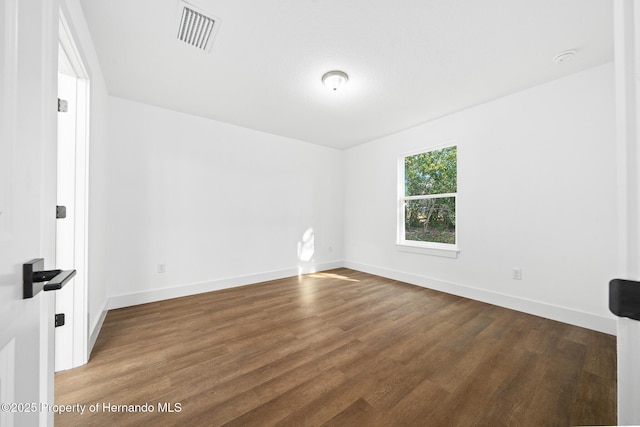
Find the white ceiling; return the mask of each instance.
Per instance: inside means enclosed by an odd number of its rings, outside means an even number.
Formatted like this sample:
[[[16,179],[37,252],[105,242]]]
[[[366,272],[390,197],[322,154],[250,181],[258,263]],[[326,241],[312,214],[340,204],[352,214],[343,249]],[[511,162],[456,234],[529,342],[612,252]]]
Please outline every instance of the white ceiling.
[[[109,91],[112,95],[330,147],[347,148],[513,92],[613,60],[612,2],[603,0],[203,0],[189,2],[221,19],[221,25],[209,54],[176,40],[178,0],[81,0]],[[333,69],[345,71],[351,79],[342,91],[332,92],[321,85],[321,75]],[[551,58],[567,48],[579,51],[572,61],[556,65]]]

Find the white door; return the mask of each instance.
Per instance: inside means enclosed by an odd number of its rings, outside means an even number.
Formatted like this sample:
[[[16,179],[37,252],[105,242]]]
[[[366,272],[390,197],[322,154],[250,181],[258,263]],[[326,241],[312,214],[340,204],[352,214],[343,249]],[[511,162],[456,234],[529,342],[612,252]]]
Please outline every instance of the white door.
[[[0,426],[36,426],[53,425],[53,414],[45,409],[53,402],[53,292],[41,292],[32,298],[23,300],[22,264],[34,258],[45,258],[45,268],[54,268],[55,246],[55,158],[56,126],[55,93],[57,26],[58,2],[54,0],[0,0],[0,405]]]

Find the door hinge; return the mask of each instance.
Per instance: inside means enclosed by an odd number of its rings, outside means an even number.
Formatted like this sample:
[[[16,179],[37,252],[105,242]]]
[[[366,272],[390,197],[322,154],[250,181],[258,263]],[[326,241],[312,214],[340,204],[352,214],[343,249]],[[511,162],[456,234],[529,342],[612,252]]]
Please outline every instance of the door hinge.
[[[67,112],[68,110],[68,101],[58,98],[58,109],[57,107],[58,112]]]
[[[56,206],[56,218],[58,219],[62,219],[66,218],[66,207],[64,206]]]
[[[59,313],[61,314],[55,314],[55,327],[65,326],[65,314],[63,313]]]

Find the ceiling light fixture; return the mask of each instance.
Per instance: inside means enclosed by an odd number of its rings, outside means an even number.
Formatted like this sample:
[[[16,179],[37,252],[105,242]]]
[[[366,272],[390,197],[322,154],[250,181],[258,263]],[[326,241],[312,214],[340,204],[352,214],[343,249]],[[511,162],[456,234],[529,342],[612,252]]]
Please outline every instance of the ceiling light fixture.
[[[335,71],[330,71],[324,74],[322,78],[322,81],[325,86],[334,91],[338,90],[340,88],[346,84],[348,80],[348,75],[341,71],[333,70]]]
[[[568,50],[562,52],[558,54],[553,58],[553,62],[556,63],[562,63],[566,62],[570,60],[575,56],[577,52],[574,50]]]

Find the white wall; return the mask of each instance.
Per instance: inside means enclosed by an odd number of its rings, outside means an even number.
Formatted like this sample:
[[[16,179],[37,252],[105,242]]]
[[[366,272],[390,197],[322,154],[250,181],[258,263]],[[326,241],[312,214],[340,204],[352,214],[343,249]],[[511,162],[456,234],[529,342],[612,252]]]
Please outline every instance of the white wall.
[[[89,183],[88,254],[88,289],[89,333],[94,342],[97,336],[101,322],[104,318],[107,298],[106,234],[108,230],[108,217],[107,188],[109,177],[108,150],[109,143],[108,134],[108,107],[107,102],[109,98],[105,82],[86,21],[78,0],[61,0],[61,7],[66,17],[89,75],[90,85],[90,92]]]
[[[112,97],[108,114],[110,119],[108,237],[107,241],[110,308],[123,306],[298,274],[298,269],[323,269],[342,265],[343,231],[343,152],[130,101]],[[313,228],[315,249],[311,262],[298,261],[298,247],[306,230]],[[166,265],[166,273],[158,273],[158,263]]]
[[[607,64],[490,102],[348,150],[346,154],[345,264],[350,267],[613,333],[616,324],[608,311],[608,282],[616,273],[617,230],[616,199],[616,162],[613,65]],[[453,140],[458,143],[458,231],[460,252],[457,259],[401,252],[396,249],[396,208],[397,158],[402,154]],[[511,279],[511,267],[522,267],[522,281]]]

